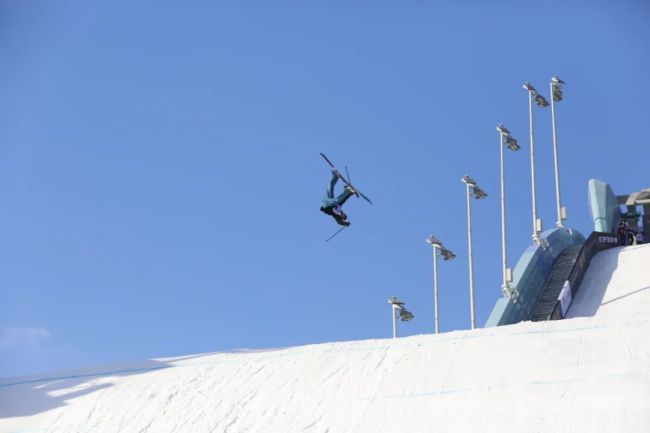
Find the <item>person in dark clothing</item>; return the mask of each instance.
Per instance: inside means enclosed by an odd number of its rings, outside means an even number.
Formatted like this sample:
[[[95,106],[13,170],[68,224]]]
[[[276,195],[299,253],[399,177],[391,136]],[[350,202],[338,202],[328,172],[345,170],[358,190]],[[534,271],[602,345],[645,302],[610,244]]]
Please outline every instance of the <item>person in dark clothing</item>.
[[[617,235],[619,243],[619,245],[626,245],[627,237],[627,231],[626,226],[624,221],[620,221],[617,228]]]
[[[637,237],[635,231],[632,229],[628,229],[627,234],[627,240],[626,245],[636,245],[637,243]]]
[[[347,185],[342,193],[336,197],[334,197],[334,188],[339,179],[337,172],[333,169],[329,187],[326,192],[326,196],[323,198],[320,210],[324,213],[333,217],[338,224],[344,226],[348,226],[351,224],[347,219],[347,215],[343,211],[342,206],[355,192],[353,188]]]

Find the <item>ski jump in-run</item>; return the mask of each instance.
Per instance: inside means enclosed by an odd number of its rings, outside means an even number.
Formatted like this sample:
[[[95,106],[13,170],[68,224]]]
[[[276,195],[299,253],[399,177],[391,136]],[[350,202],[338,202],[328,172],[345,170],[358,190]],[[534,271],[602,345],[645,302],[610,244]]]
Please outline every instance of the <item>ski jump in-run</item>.
[[[352,185],[348,174],[346,179],[341,173],[323,153],[320,153],[321,156],[331,168],[331,176],[330,183],[320,209],[325,214],[332,216],[337,223],[342,226],[339,230],[325,241],[328,241],[338,234],[338,233],[351,224],[348,220],[347,214],[343,211],[342,207],[349,198],[353,195],[360,197],[372,204],[371,200]],[[334,195],[334,189],[336,184],[339,179],[345,184],[344,191],[336,197]],[[347,174],[347,166],[346,171]]]

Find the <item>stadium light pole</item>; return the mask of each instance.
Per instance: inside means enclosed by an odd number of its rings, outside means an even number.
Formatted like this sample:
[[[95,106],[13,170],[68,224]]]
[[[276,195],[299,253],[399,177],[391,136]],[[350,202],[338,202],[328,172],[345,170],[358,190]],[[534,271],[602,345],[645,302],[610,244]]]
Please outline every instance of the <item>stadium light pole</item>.
[[[487,193],[478,187],[477,183],[467,175],[461,177],[461,181],[466,185],[467,211],[468,239],[469,275],[470,303],[471,330],[476,328],[475,311],[474,286],[473,265],[472,242],[471,217],[471,211],[470,190],[472,191],[476,199],[482,199],[487,197]]]
[[[413,319],[414,315],[404,307],[404,302],[400,300],[397,297],[393,296],[387,300],[390,305],[391,303],[391,309],[393,332],[393,338],[397,338],[397,315],[399,311],[401,321],[408,321]]]
[[[555,102],[561,101],[563,97],[562,85],[566,83],[556,76],[553,76],[550,81],[551,101],[552,126],[553,132],[554,157],[555,171],[556,203],[557,218],[556,225],[559,229],[564,227],[564,220],[566,217],[566,210],[562,208],[560,196],[560,182],[558,156],[558,154],[555,108],[554,109]]]
[[[456,257],[454,253],[445,248],[441,242],[433,235],[431,235],[426,238],[426,242],[432,246],[433,256],[434,284],[434,330],[437,335],[439,332],[439,325],[438,292],[437,261],[437,255],[442,255],[444,260],[450,260]]]
[[[527,90],[529,95],[529,119],[530,141],[531,176],[532,202],[533,233],[532,236],[533,243],[539,245],[540,241],[540,233],[542,229],[542,220],[537,218],[536,191],[535,163],[534,148],[534,136],[533,113],[533,100],[541,107],[547,107],[549,104],[543,96],[538,94],[535,88],[528,82],[523,83],[523,88]]]
[[[502,123],[496,128],[500,135],[500,163],[501,185],[501,218],[502,240],[502,274],[503,278],[502,291],[503,295],[508,298],[512,295],[509,284],[511,280],[511,270],[507,266],[506,224],[505,205],[505,185],[504,162],[504,146],[507,146],[510,150],[515,151],[521,149],[516,140],[510,134],[510,132]]]

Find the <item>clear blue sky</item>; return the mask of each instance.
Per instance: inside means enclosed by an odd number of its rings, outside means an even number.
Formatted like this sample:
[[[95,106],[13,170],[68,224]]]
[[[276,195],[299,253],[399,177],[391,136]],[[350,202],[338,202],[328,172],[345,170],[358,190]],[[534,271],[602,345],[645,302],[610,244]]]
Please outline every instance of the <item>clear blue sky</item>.
[[[531,241],[527,94],[521,84],[529,79],[547,98],[549,77],[557,73],[565,82],[565,99],[557,107],[563,201],[568,209],[568,224],[586,234],[592,230],[587,203],[587,180],[593,177],[608,181],[618,194],[649,187],[647,126],[650,115],[650,6],[644,0],[519,2],[297,2],[11,1],[0,2],[0,377],[121,361],[230,349],[275,347],[330,341],[390,337],[389,295],[403,297],[416,319],[400,327],[401,336],[433,332],[432,253],[424,238],[433,232],[459,255],[456,261],[440,263],[441,327],[443,331],[469,328],[465,191],[459,177],[467,173],[478,180],[490,197],[473,205],[477,317],[482,325],[501,292],[498,122],[506,124],[523,147],[521,152],[507,155],[509,242],[511,267]],[[318,151],[349,167],[355,183],[376,202],[374,207],[355,199],[346,206],[353,226],[330,243],[323,241],[338,227],[318,210],[329,174]],[[547,229],[555,222],[550,110],[535,111],[539,212]]]

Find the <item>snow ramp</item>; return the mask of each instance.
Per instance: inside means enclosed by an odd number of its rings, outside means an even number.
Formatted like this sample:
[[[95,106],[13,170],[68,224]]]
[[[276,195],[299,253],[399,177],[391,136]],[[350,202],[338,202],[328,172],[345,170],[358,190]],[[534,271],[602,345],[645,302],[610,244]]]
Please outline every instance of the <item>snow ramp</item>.
[[[601,432],[647,431],[650,419],[650,244],[603,251],[594,257],[565,321],[522,322],[514,325],[394,339],[331,343],[273,350],[228,352],[148,361],[143,364],[1,380],[0,385],[0,433],[79,433],[252,432],[256,433],[325,432]]]

